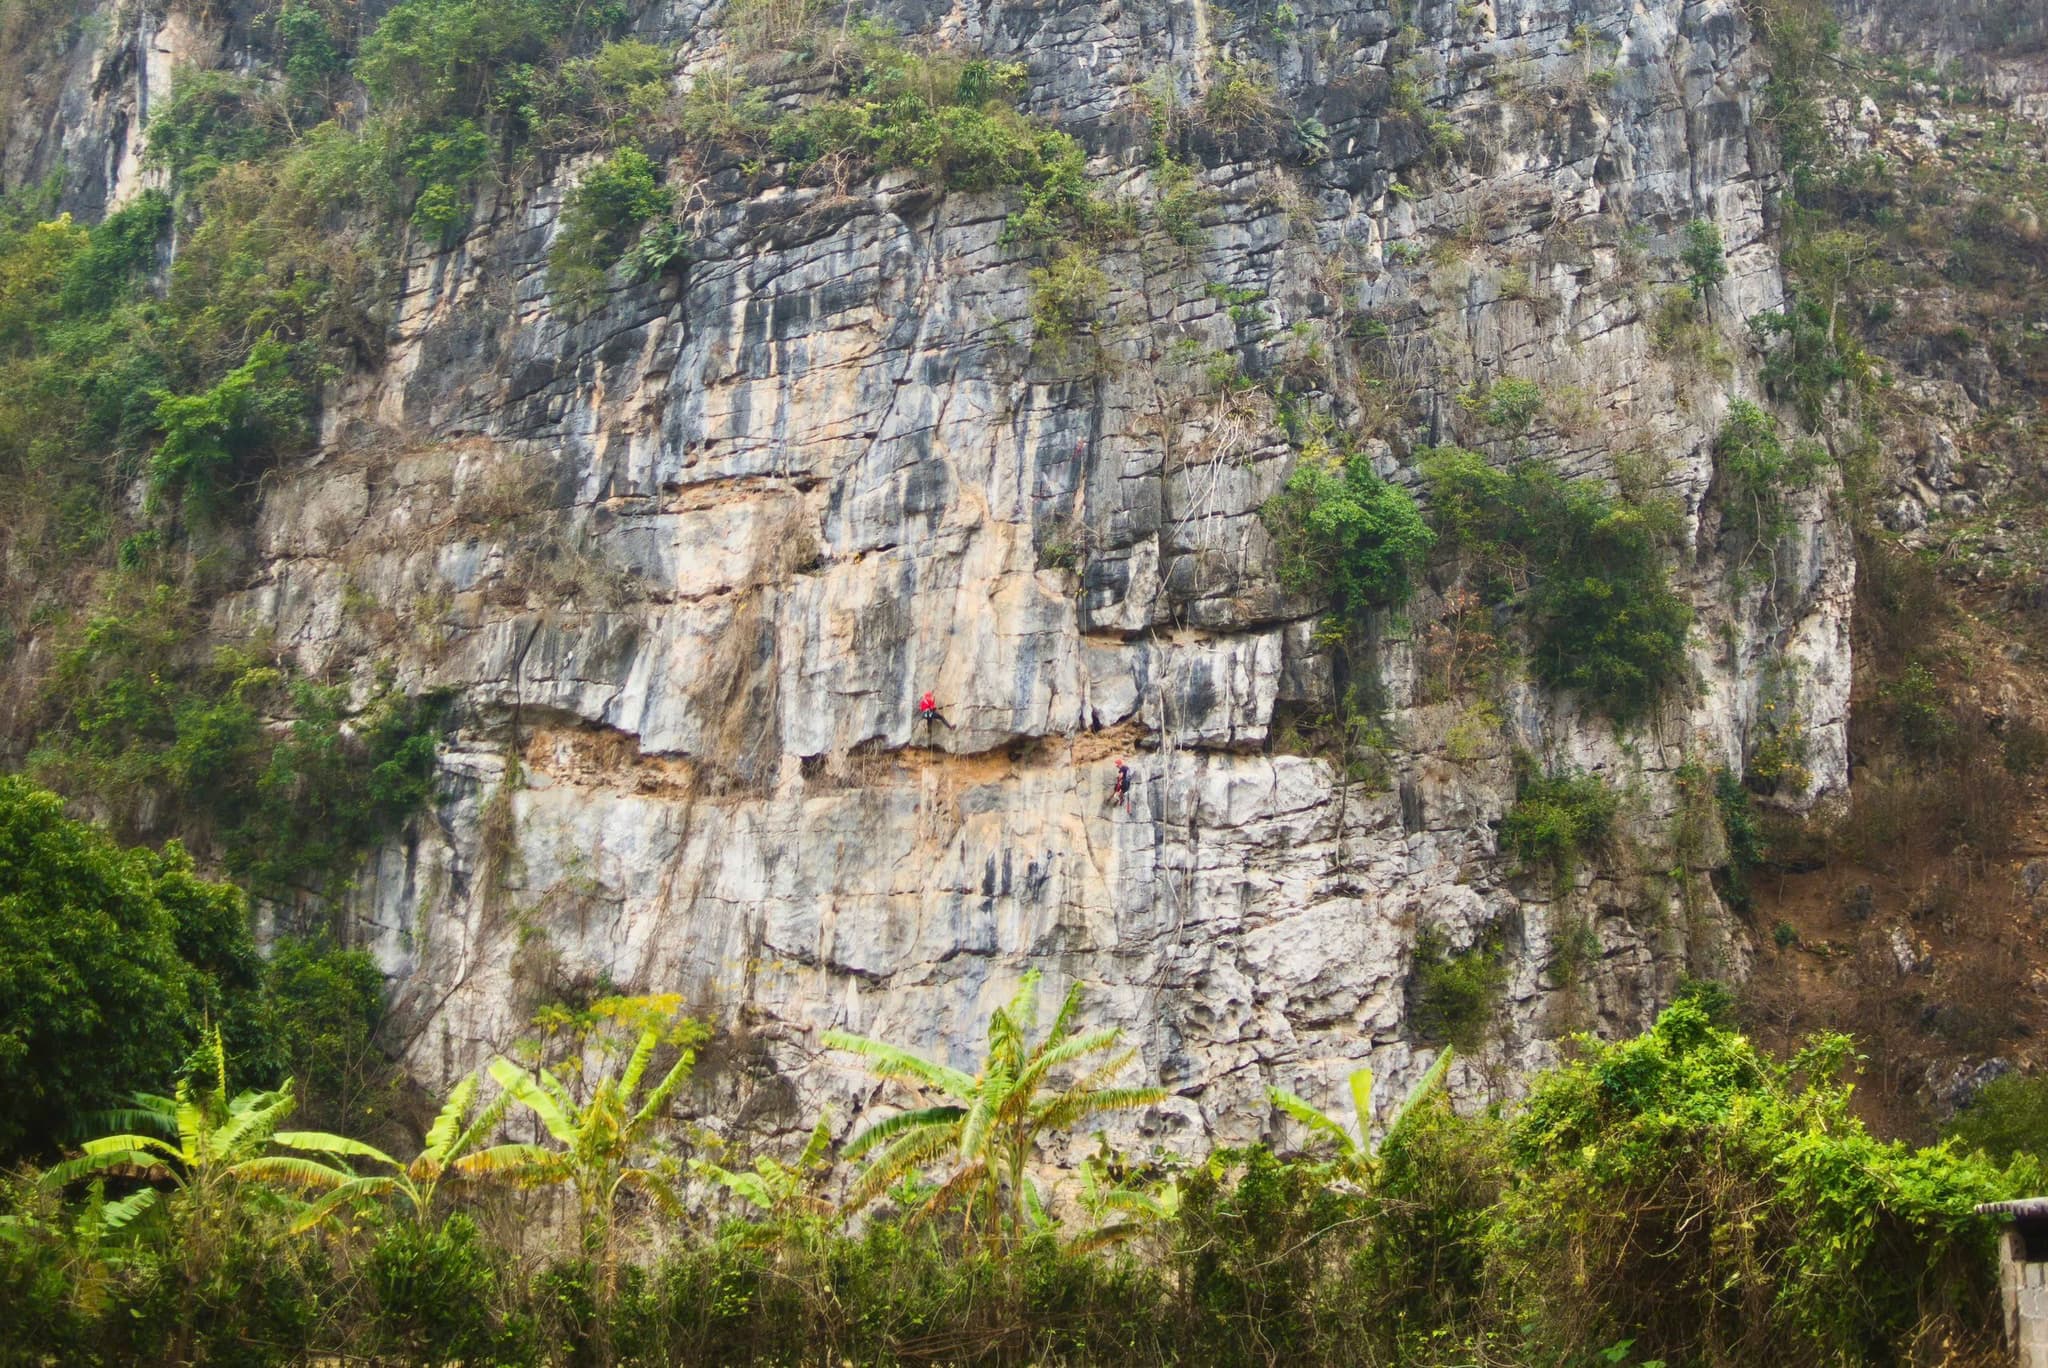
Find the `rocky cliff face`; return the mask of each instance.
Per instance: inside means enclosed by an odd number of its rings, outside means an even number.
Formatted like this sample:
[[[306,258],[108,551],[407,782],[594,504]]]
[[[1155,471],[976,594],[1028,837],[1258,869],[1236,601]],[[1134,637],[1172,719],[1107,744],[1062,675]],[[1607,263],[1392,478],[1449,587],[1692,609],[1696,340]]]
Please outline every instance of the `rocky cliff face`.
[[[1807,804],[1844,787],[1851,557],[1824,488],[1801,496],[1774,576],[1741,572],[1721,537],[1711,440],[1730,398],[1755,392],[1743,320],[1783,297],[1766,214],[1775,156],[1755,117],[1761,58],[1734,0],[1245,5],[1119,0],[929,7],[884,5],[901,31],[1029,65],[1028,107],[1082,139],[1102,193],[1158,196],[1157,119],[1200,178],[1192,233],[1134,232],[1104,249],[1079,341],[1053,349],[1034,336],[1031,253],[1004,240],[1005,195],[938,192],[900,171],[851,185],[800,184],[715,156],[683,173],[695,246],[680,276],[612,288],[584,317],[551,305],[542,264],[580,162],[541,166],[486,199],[460,242],[411,247],[383,359],[331,384],[318,448],[265,486],[252,576],[216,613],[222,638],[266,637],[308,672],[456,691],[443,803],[364,869],[347,918],[390,972],[404,1057],[437,1080],[510,1043],[538,1000],[592,984],[681,993],[732,1030],[717,1117],[773,1129],[857,1086],[816,1033],[842,1026],[964,1061],[1026,967],[1089,984],[1088,1015],[1122,1025],[1173,1099],[1140,1123],[1167,1143],[1269,1134],[1268,1083],[1324,1101],[1362,1061],[1399,1091],[1437,1052],[1411,1021],[1416,945],[1501,945],[1506,983],[1455,1083],[1468,1094],[1508,1088],[1569,1029],[1634,1030],[1689,972],[1739,972],[1746,936],[1703,877],[1718,853],[1689,842],[1680,765],[1741,765],[1767,707],[1803,720]],[[1383,475],[1415,487],[1414,451],[1454,439],[1683,506],[1678,581],[1695,608],[1690,686],[1626,729],[1513,673],[1495,701],[1430,687],[1426,643],[1460,611],[1448,573],[1371,630],[1384,707],[1373,764],[1317,753],[1303,725],[1358,679],[1316,631],[1324,602],[1282,589],[1260,510],[1302,457],[1266,380],[1286,376],[1290,403],[1369,437]],[[241,19],[108,1],[66,47],[37,55],[38,116],[17,118],[6,167],[15,182],[64,159],[70,203],[87,214],[142,185],[135,133],[177,63],[262,67]],[[1561,887],[1499,849],[1517,752],[1604,774],[1626,794],[1624,839]],[[1653,325],[1687,222],[1712,221],[1730,250],[1705,344],[1673,349]],[[685,1],[642,14],[635,34],[675,51],[680,83],[729,53],[718,7]],[[1269,103],[1248,127],[1204,127],[1205,93],[1250,61],[1270,64]],[[1534,381],[1547,400],[1522,434],[1489,431],[1461,400],[1504,378]],[[1397,81],[1418,84],[1428,119],[1395,109]],[[1110,794],[1117,759],[1136,775],[1128,803]]]

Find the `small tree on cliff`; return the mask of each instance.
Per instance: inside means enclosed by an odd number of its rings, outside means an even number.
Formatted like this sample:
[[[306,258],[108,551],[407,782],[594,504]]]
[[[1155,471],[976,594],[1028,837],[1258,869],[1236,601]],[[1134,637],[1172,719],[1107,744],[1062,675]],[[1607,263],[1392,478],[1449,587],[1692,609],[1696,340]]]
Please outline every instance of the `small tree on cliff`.
[[[900,1180],[950,1161],[953,1173],[917,1203],[914,1221],[957,1205],[965,1223],[1007,1243],[1044,1220],[1040,1199],[1026,1171],[1043,1137],[1096,1115],[1145,1107],[1165,1099],[1163,1088],[1106,1086],[1136,1055],[1135,1049],[1116,1050],[1122,1033],[1112,1027],[1077,1033],[1074,1027],[1083,988],[1075,983],[1046,1034],[1034,1044],[1028,1038],[1037,1025],[1039,973],[1029,971],[1013,1000],[990,1016],[987,1051],[979,1071],[971,1076],[886,1043],[840,1032],[825,1033],[826,1045],[862,1055],[876,1077],[907,1084],[920,1102],[933,1091],[947,1100],[911,1108],[870,1125],[845,1146],[846,1158],[869,1158],[848,1196],[851,1207],[869,1203]],[[1071,1074],[1063,1085],[1052,1081],[1060,1073]]]

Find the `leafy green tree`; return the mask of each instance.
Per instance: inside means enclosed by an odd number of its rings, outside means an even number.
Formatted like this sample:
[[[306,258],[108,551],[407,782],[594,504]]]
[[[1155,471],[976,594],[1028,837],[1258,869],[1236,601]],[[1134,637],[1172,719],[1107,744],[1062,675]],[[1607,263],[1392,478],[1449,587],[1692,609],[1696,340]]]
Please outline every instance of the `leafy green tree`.
[[[861,1055],[877,1077],[935,1091],[949,1100],[903,1111],[868,1126],[844,1146],[847,1159],[872,1156],[854,1183],[848,1201],[857,1207],[873,1200],[897,1183],[949,1158],[954,1172],[917,1203],[919,1217],[959,1204],[964,1220],[1000,1240],[1016,1241],[1043,1220],[1042,1205],[1026,1171],[1043,1138],[1093,1116],[1148,1107],[1166,1098],[1163,1088],[1105,1086],[1135,1058],[1135,1049],[1116,1050],[1122,1034],[1117,1029],[1074,1030],[1083,988],[1076,982],[1044,1036],[1034,1043],[1028,1037],[1037,1024],[1039,972],[1032,970],[1009,1003],[992,1014],[983,1064],[974,1076],[924,1059],[900,1047],[844,1032],[826,1032],[825,1045]],[[1096,1061],[1057,1084],[1055,1076],[1090,1059]]]
[[[203,513],[215,512],[254,458],[302,431],[308,399],[290,369],[287,348],[269,336],[255,343],[244,361],[203,391],[190,394],[157,391],[155,421],[163,436],[148,466],[152,498],[169,491],[187,497]]]
[[[1710,291],[1725,280],[1728,273],[1723,242],[1718,226],[1710,220],[1698,219],[1686,224],[1680,262],[1686,267],[1688,288],[1694,300],[1704,300]]]
[[[1501,470],[1469,450],[1446,446],[1425,453],[1421,462],[1438,534],[1466,557],[1488,602],[1523,604],[1532,636],[1531,668],[1551,688],[1576,690],[1609,715],[1626,721],[1649,710],[1684,675],[1692,609],[1671,589],[1663,553],[1680,528],[1676,508],[1665,500],[1619,503],[1591,482],[1569,481],[1536,461]]]
[[[289,1076],[298,1081],[300,1100],[297,1116],[303,1124],[345,1129],[360,1134],[386,1120],[394,1102],[395,1067],[373,1038],[383,1017],[385,981],[372,956],[362,950],[342,950],[313,940],[281,939],[260,966],[261,984],[223,1017],[227,1040],[244,1076],[260,1084]]]
[[[550,286],[560,298],[578,303],[587,302],[601,290],[606,272],[624,255],[645,222],[669,210],[673,194],[659,182],[655,166],[640,148],[626,145],[588,170],[570,193],[549,258]]]
[[[1531,1349],[1634,1339],[1636,1353],[1673,1362],[1836,1363],[1891,1361],[1892,1345],[1968,1343],[1991,1293],[1993,1224],[1973,1208],[2014,1194],[2015,1181],[2038,1182],[2038,1170],[2010,1177],[1945,1145],[1919,1150],[1872,1137],[1850,1111],[1851,1088],[1836,1079],[1853,1058],[1847,1037],[1820,1035],[1790,1062],[1775,1061],[1734,1030],[1715,1023],[1709,1003],[1690,997],[1667,1009],[1649,1033],[1609,1045],[1582,1038],[1580,1059],[1541,1078],[1508,1133],[1513,1178],[1496,1221],[1509,1296],[1533,1320]]]
[[[1580,858],[1604,845],[1612,834],[1619,809],[1619,798],[1601,775],[1565,770],[1545,773],[1526,758],[1518,767],[1516,798],[1500,825],[1500,845],[1513,852],[1524,868],[1547,867],[1559,891],[1569,889]]]
[[[2024,1155],[2048,1165],[2048,1081],[2040,1077],[2009,1073],[1987,1082],[1950,1122],[1946,1134],[1962,1147],[1987,1154],[1995,1162],[2007,1164]]]
[[[370,1200],[395,1196],[403,1199],[415,1225],[432,1226],[434,1205],[441,1181],[495,1132],[512,1098],[504,1092],[490,1105],[472,1117],[480,1079],[473,1073],[457,1084],[428,1130],[420,1153],[406,1163],[365,1142],[326,1132],[296,1131],[275,1133],[275,1144],[320,1158],[280,1155],[261,1157],[241,1166],[242,1175],[312,1190],[320,1194],[292,1221],[292,1233],[312,1229],[338,1212]],[[387,1171],[358,1175],[350,1161],[365,1161]]]
[[[162,853],[123,848],[96,827],[64,817],[61,799],[18,778],[0,776],[0,1083],[10,1102],[0,1110],[0,1153],[35,1152],[75,1133],[85,1115],[113,1105],[139,1084],[171,1075],[197,1039],[202,1013],[217,1008],[255,972],[239,890],[197,879],[183,850],[173,842]]]
[[[1786,495],[1812,486],[1827,458],[1826,449],[1816,440],[1796,440],[1788,444],[1781,438],[1776,418],[1747,400],[1733,400],[1714,442],[1723,523],[1745,562],[1759,550],[1769,552],[1792,528],[1786,509]]]

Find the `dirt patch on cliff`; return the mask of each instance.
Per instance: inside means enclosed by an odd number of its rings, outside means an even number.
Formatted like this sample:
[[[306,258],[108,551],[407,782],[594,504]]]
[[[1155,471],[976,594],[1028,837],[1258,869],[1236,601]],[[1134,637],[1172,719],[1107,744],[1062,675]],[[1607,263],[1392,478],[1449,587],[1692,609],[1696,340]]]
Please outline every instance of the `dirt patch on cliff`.
[[[1788,1051],[1816,1030],[1842,1030],[1855,1036],[1867,1061],[1857,1103],[1867,1118],[1889,1133],[1925,1140],[1970,1095],[1981,1069],[2048,1067],[2048,664],[2032,612],[2015,610],[2014,585],[1963,560],[1943,566],[1936,605],[1917,603],[1926,620],[1901,624],[1867,601],[1859,604],[1851,756],[1854,803],[1848,812],[1775,827],[1772,866],[1755,875],[1751,923],[1760,951],[1743,999],[1750,1024],[1767,1045]]]

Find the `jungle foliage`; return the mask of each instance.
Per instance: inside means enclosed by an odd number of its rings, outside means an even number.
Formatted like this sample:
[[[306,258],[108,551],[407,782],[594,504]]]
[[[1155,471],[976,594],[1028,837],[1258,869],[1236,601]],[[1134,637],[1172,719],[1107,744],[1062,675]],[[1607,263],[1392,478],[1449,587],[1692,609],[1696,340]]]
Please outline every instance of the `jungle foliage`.
[[[1575,1061],[1536,1078],[1526,1103],[1474,1113],[1451,1106],[1445,1053],[1376,1130],[1372,1072],[1352,1075],[1345,1119],[1280,1088],[1268,1099],[1303,1147],[1125,1154],[1101,1140],[1074,1180],[1043,1190],[1042,1143],[1091,1114],[1158,1105],[1159,1089],[1103,1087],[1132,1062],[1105,1028],[1081,1028],[1077,992],[1042,1038],[1026,1027],[1037,993],[1032,982],[992,1022],[989,1049],[973,1075],[870,1038],[837,1038],[886,1078],[933,1087],[963,1102],[885,1110],[857,1124],[837,1180],[826,1117],[793,1163],[762,1154],[751,1168],[724,1168],[726,1144],[672,1120],[703,1031],[677,1015],[678,999],[615,999],[542,1013],[533,1065],[502,1060],[458,1083],[412,1150],[391,1151],[337,1132],[292,1129],[293,1087],[237,1091],[217,1044],[165,1094],[140,1096],[115,1129],[51,1168],[17,1172],[0,1200],[0,1300],[13,1361],[288,1363],[331,1354],[371,1354],[420,1363],[586,1364],[847,1361],[1446,1364],[1471,1362],[1812,1364],[1917,1362],[1928,1344],[1965,1357],[1994,1349],[1993,1226],[1972,1207],[2040,1182],[2038,1163],[1878,1142],[1848,1112],[1849,1043],[1829,1036],[1779,1063],[1715,1017],[1725,994],[1683,998],[1645,1036],[1611,1045],[1581,1040]],[[584,1247],[533,1245],[523,1229],[609,1204]]]
[[[0,776],[0,1082],[12,1100],[0,1122],[0,1156],[44,1155],[77,1138],[88,1117],[179,1073],[211,1024],[234,1054],[243,1076],[271,1086],[294,1074],[307,1081],[319,1110],[347,1110],[357,1120],[384,1103],[385,1087],[369,1036],[382,1012],[382,979],[366,956],[288,940],[267,961],[256,952],[242,891],[198,878],[184,850],[174,841],[160,851],[122,846],[97,827],[65,817],[60,798],[13,776]]]

